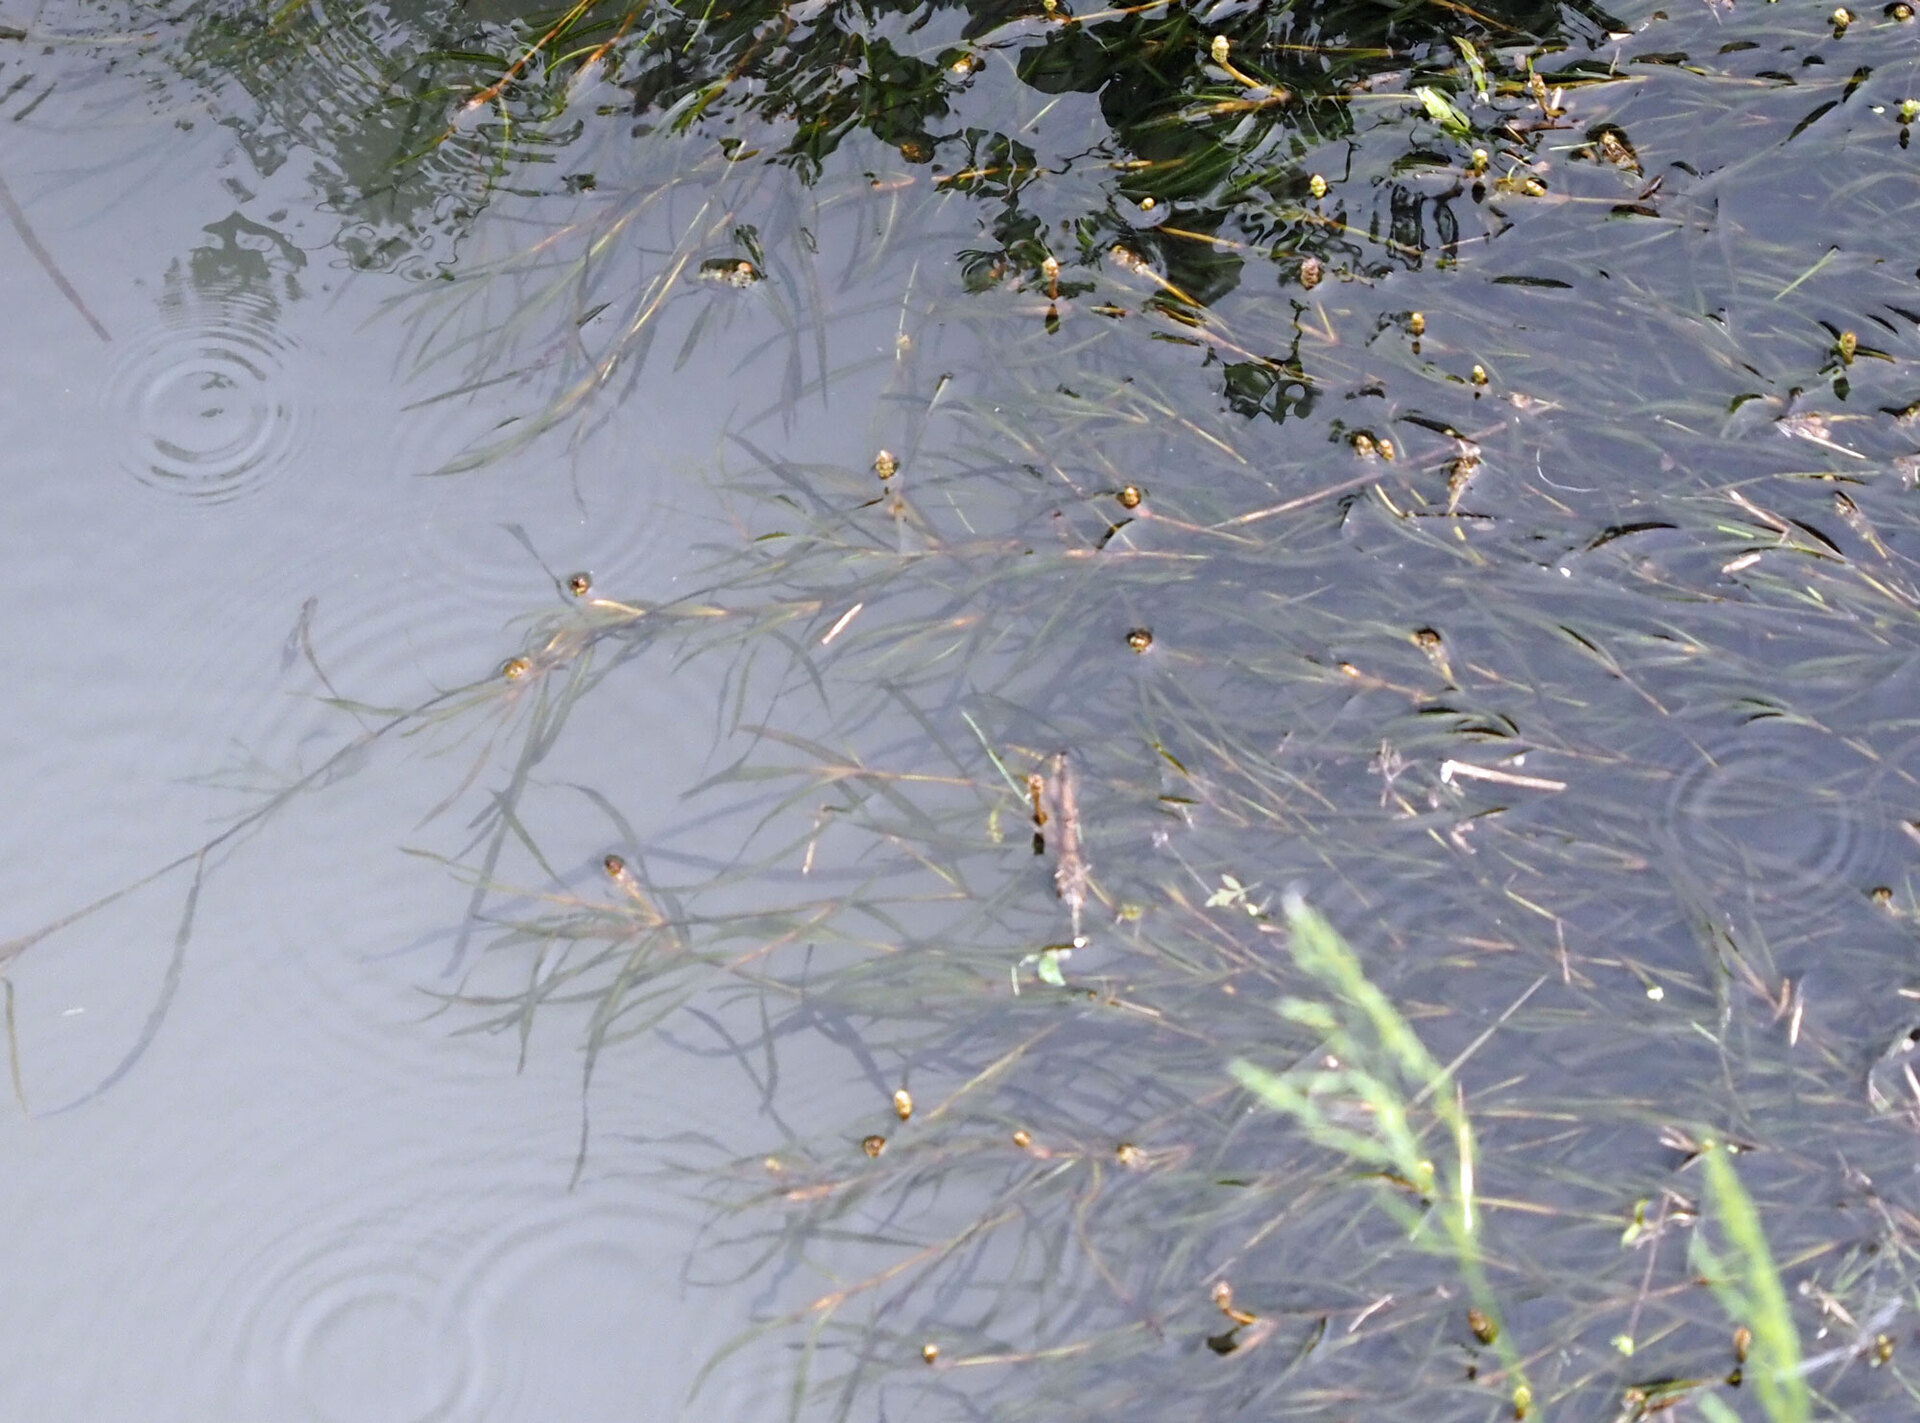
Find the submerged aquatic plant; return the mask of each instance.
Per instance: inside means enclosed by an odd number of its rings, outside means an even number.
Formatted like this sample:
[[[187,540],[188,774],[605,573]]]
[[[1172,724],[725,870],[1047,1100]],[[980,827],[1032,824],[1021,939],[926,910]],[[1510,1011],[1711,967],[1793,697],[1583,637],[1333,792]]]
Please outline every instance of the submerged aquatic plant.
[[[1473,1133],[1462,1094],[1448,1071],[1433,1059],[1411,1026],[1367,975],[1354,951],[1298,895],[1290,894],[1284,904],[1289,949],[1296,964],[1326,997],[1283,999],[1280,1014],[1319,1038],[1326,1051],[1318,1060],[1282,1074],[1242,1061],[1232,1064],[1233,1075],[1270,1107],[1296,1120],[1314,1141],[1386,1176],[1390,1186],[1413,1193],[1426,1207],[1418,1212],[1388,1190],[1381,1198],[1417,1237],[1429,1219],[1437,1219],[1472,1300],[1473,1331],[1484,1343],[1497,1345],[1520,1413],[1534,1394],[1486,1276],[1476,1217]],[[1424,1103],[1445,1131],[1452,1157],[1446,1168],[1437,1167],[1413,1119]]]
[[[1719,1400],[1726,1332],[1676,1237],[1706,1211],[1727,1228],[1707,1273],[1752,1335],[1754,1394],[1780,1408],[1905,1405],[1898,1359],[1799,1358],[1787,1270],[1859,1322],[1912,1295],[1917,1248],[1910,1137],[1866,1069],[1858,1022],[1903,1011],[1917,903],[1901,827],[1920,814],[1909,692],[1920,646],[1911,474],[1920,325],[1903,262],[1916,204],[1861,115],[1898,64],[1810,62],[1832,42],[1816,16],[1507,11],[747,5],[723,11],[604,4],[518,21],[438,11],[432,33],[336,59],[364,19],[195,7],[201,51],[262,96],[253,138],[300,132],[301,68],[365,84],[392,206],[345,248],[356,262],[447,271],[400,303],[430,395],[484,400],[475,463],[561,425],[582,439],[630,382],[727,356],[707,564],[674,599],[574,586],[494,674],[404,708],[358,708],[367,729],[262,809],[272,816],[384,755],[462,749],[433,825],[463,886],[449,1020],[528,1041],[537,1018],[577,1029],[584,1094],[631,1091],[615,1048],[695,1022],[754,1085],[762,1114],[678,1146],[669,1170],[716,1213],[691,1271],[758,1290],[739,1352],[792,1344],[794,1413],[866,1417],[886,1390],[928,1391],[959,1414],[1112,1420],[1194,1412],[1483,1419],[1495,1408],[1604,1420]],[[590,787],[610,848],[565,862],[535,834],[544,767],[614,668],[646,656],[713,685],[717,747],[677,826],[637,835],[610,787]],[[1673,1122],[1732,1122],[1768,1146],[1747,1210],[1717,1147],[1692,1178]],[[1820,211],[1742,227],[1788,164]],[[238,844],[256,818],[171,860],[196,904],[209,854]],[[1347,929],[1290,906],[1279,923],[1258,886],[1301,882]],[[582,1135],[581,1172],[632,1148]],[[1058,766],[1081,777],[1066,818]]]

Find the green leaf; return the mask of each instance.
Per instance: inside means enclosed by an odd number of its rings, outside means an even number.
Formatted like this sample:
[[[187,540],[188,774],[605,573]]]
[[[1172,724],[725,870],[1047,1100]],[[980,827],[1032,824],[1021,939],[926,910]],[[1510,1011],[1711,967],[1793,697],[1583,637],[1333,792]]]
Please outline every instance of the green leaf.
[[[1489,89],[1486,69],[1474,45],[1467,39],[1456,37],[1453,41],[1467,65],[1476,97],[1483,103],[1489,101]]]
[[[1414,94],[1421,102],[1428,116],[1450,135],[1463,140],[1472,136],[1472,124],[1467,116],[1436,89],[1425,85],[1414,89]]]

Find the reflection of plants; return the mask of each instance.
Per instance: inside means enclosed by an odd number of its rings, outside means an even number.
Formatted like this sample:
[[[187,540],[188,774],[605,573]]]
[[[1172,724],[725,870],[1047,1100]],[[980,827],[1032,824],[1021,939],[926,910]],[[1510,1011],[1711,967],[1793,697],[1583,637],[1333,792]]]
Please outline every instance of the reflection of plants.
[[[737,230],[759,228],[770,249],[794,243],[768,285],[793,312],[821,305],[809,251],[823,224],[792,212],[795,178],[827,209],[879,189],[953,241],[951,204],[964,194],[976,231],[956,238],[966,288],[1042,298],[1052,324],[1063,306],[1113,319],[1138,313],[1158,338],[1192,345],[1222,361],[1234,409],[1282,421],[1311,408],[1315,376],[1303,370],[1291,306],[1240,322],[1229,301],[1263,271],[1301,296],[1334,277],[1366,283],[1457,254],[1465,213],[1492,193],[1541,192],[1539,138],[1556,122],[1533,57],[1544,59],[1564,27],[1561,9],[1515,0],[1466,13],[1350,7],[1315,17],[1310,43],[1293,8],[1251,7],[1214,21],[1193,5],[1088,12],[978,0],[836,0],[801,12],[764,0],[724,9],[590,0],[545,15],[491,20],[432,5],[404,14],[283,10],[267,18],[208,0],[194,8],[187,70],[211,86],[240,82],[260,110],[235,122],[264,171],[305,152],[321,155],[313,176],[346,219],[337,241],[356,263],[456,278],[421,319],[423,367],[456,355],[470,362],[454,389],[539,374],[545,408],[473,455],[482,459],[573,414],[650,348],[669,304],[692,300],[701,263],[737,254]],[[528,253],[454,255],[490,203],[538,193],[590,195]],[[1380,144],[1369,116],[1383,103],[1426,118],[1401,144]],[[1410,71],[1414,97],[1373,92]],[[644,258],[642,292],[615,256]]]

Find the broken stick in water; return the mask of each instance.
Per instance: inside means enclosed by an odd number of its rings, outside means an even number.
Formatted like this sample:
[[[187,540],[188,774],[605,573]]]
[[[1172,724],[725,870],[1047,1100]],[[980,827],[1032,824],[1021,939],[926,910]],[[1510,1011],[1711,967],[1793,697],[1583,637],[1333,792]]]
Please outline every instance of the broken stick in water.
[[[1067,753],[1063,751],[1055,755],[1053,766],[1052,796],[1057,827],[1054,879],[1058,896],[1068,906],[1072,921],[1072,942],[1076,948],[1087,942],[1081,931],[1082,912],[1085,904],[1090,867],[1083,856],[1073,770]]]

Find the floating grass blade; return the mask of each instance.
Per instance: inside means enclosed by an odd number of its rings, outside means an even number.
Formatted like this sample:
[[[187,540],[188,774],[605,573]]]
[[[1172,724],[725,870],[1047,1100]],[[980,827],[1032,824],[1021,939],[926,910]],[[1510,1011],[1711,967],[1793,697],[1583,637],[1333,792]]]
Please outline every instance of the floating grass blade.
[[[1730,1159],[1731,1147],[1714,1142],[1701,1153],[1700,1164],[1705,1180],[1709,1224],[1721,1238],[1719,1247],[1709,1243],[1704,1232],[1695,1232],[1691,1247],[1698,1266],[1731,1321],[1752,1331],[1746,1371],[1769,1423],[1805,1423],[1811,1416],[1810,1396],[1802,1372],[1802,1356],[1790,1306],[1757,1209]]]

